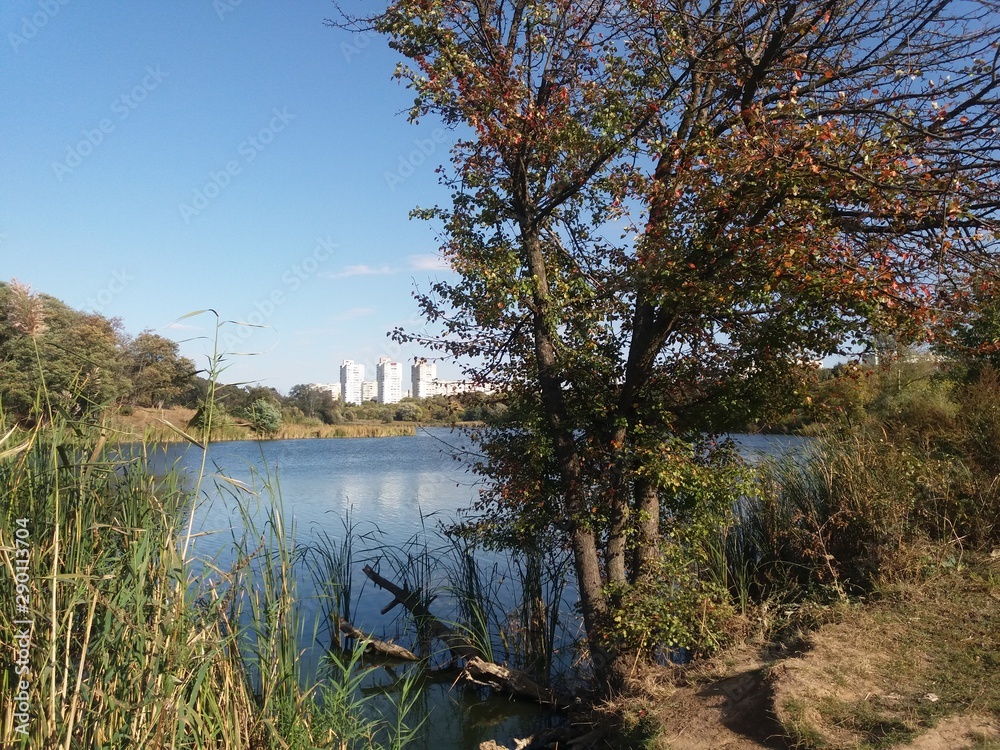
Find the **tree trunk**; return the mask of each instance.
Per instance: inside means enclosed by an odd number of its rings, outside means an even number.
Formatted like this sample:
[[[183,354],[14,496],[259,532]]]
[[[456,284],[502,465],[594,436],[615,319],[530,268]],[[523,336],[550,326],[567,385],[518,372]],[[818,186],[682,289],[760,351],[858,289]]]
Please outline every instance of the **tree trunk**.
[[[590,516],[581,468],[581,462],[571,427],[567,426],[567,413],[557,355],[557,335],[550,320],[551,305],[544,254],[538,229],[529,219],[521,222],[525,266],[533,278],[535,286],[532,297],[532,318],[535,355],[543,409],[554,446],[562,487],[583,617],[596,677],[605,688],[614,689],[620,683],[615,675],[615,655],[603,647],[608,607],[601,570],[595,531],[586,519]]]
[[[650,581],[655,572],[655,564],[659,554],[660,529],[658,488],[655,482],[642,476],[635,482],[635,505],[638,516],[637,536],[633,572],[633,581],[639,583]]]

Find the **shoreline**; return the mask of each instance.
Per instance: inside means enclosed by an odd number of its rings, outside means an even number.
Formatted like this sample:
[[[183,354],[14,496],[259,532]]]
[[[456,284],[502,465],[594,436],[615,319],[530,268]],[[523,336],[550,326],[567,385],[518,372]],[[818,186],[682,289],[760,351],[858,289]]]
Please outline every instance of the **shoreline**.
[[[477,422],[438,423],[432,422],[397,422],[389,423],[364,421],[329,425],[284,424],[272,435],[267,436],[254,433],[247,424],[229,422],[214,428],[208,442],[259,441],[317,439],[343,439],[397,437],[414,437],[419,428],[449,428],[475,426]],[[194,416],[194,410],[177,407],[162,409],[137,407],[130,414],[114,413],[107,421],[107,428],[115,434],[117,440],[125,442],[176,443],[189,442],[196,437],[186,426]]]

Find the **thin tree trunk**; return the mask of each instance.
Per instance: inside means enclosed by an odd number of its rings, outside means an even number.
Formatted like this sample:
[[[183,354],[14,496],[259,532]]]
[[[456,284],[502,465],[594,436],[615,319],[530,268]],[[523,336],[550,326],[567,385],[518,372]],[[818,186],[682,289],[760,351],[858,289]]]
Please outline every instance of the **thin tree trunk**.
[[[642,476],[635,482],[635,505],[638,516],[635,558],[633,569],[633,580],[638,583],[651,581],[655,570],[655,563],[659,554],[660,529],[659,524],[659,498],[658,489],[655,482]]]
[[[625,496],[625,488],[616,486],[611,489],[611,513],[609,535],[607,546],[606,564],[608,583],[626,585],[628,581],[627,566],[627,534],[631,516],[629,505],[623,500]]]
[[[581,461],[571,429],[567,424],[567,412],[558,365],[556,333],[550,321],[551,305],[543,250],[537,227],[526,220],[522,222],[522,246],[525,252],[525,263],[535,282],[532,302],[534,344],[542,404],[557,459],[570,531],[570,540],[581,603],[581,609],[596,676],[603,686],[613,689],[621,681],[617,678],[614,654],[607,651],[603,646],[608,607],[600,565],[596,533],[588,521],[587,493],[582,478]]]

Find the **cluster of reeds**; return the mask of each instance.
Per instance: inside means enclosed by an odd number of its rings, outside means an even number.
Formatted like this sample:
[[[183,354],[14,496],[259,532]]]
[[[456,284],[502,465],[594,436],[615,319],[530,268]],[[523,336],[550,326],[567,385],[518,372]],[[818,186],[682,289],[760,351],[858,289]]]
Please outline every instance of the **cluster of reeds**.
[[[0,674],[2,744],[11,747],[85,748],[140,746],[151,748],[366,748],[402,746],[413,734],[404,724],[405,707],[393,713],[396,731],[366,707],[357,686],[364,674],[356,654],[329,661],[317,672],[306,674],[299,647],[307,627],[297,589],[297,550],[268,480],[235,492],[247,532],[234,541],[232,568],[220,569],[191,559],[190,520],[199,495],[171,471],[158,477],[149,468],[146,445],[118,447],[101,428],[49,412],[28,431],[5,428],[0,450],[0,560],[5,571],[0,581],[0,647],[5,668]]]
[[[424,608],[432,610],[435,617],[460,635],[487,660],[526,671],[544,683],[569,666],[568,659],[559,660],[560,652],[568,656],[578,634],[570,632],[577,619],[569,613],[571,559],[567,551],[558,548],[518,550],[486,550],[467,537],[444,526],[433,526],[425,516],[419,531],[402,544],[389,546],[377,544],[377,534],[369,534],[353,553],[382,565],[385,573],[403,587],[419,593]],[[433,662],[450,659],[442,644],[427,643],[420,619],[406,618],[403,625],[410,625],[415,647]]]
[[[813,440],[805,453],[761,462],[756,490],[741,501],[732,523],[715,546],[712,566],[726,585],[739,609],[744,612],[763,602],[845,597],[870,591],[883,577],[892,575],[894,565],[905,564],[906,549],[929,543],[963,548],[980,547],[988,551],[997,540],[1000,480],[992,467],[967,448],[966,428],[957,419],[947,434],[893,430],[875,421],[849,430],[834,429]],[[979,415],[970,410],[966,420]]]
[[[416,434],[416,426],[411,423],[383,425],[359,424],[324,425],[283,424],[269,439],[354,438],[366,438],[412,436]],[[177,442],[185,440],[167,425],[154,423],[140,428],[128,425],[117,425],[118,431],[129,433],[134,440],[149,443]],[[255,440],[259,438],[251,431],[248,425],[224,420],[214,423],[209,440],[214,442],[228,441]]]

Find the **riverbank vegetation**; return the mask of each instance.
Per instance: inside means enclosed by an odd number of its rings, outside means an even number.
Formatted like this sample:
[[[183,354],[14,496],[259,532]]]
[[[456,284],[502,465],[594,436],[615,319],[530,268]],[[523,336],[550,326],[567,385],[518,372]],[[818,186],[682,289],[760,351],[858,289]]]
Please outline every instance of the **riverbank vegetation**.
[[[678,714],[708,722],[713,712],[684,683],[703,691],[729,685],[731,704],[760,709],[744,730],[788,737],[802,747],[886,747],[906,740],[957,714],[1000,717],[1000,696],[982,686],[997,684],[998,580],[996,552],[1000,544],[1000,385],[990,357],[966,349],[945,359],[901,354],[875,364],[844,366],[803,393],[803,404],[817,414],[808,453],[748,466],[722,441],[669,445],[663,465],[677,489],[660,524],[671,530],[650,585],[617,592],[620,617],[609,626],[610,637],[650,646],[657,659],[633,664],[610,718],[579,715],[573,721],[620,727],[602,740],[685,748],[673,735]],[[358,747],[401,744],[423,717],[400,721],[390,704],[385,719],[358,704],[364,672],[359,651],[328,625],[351,619],[351,582],[361,551],[350,523],[313,550],[296,547],[293,531],[272,505],[271,479],[260,476],[251,488],[231,487],[233,503],[262,502],[261,508],[243,515],[248,534],[236,545],[233,564],[219,570],[187,556],[186,520],[200,496],[189,478],[151,475],[145,462],[151,444],[117,447],[127,434],[92,410],[77,418],[52,403],[42,364],[31,420],[6,421],[0,450],[0,482],[7,521],[0,533],[7,599],[29,609],[0,615],[10,665],[21,658],[18,620],[32,621],[26,685],[32,710],[27,746],[105,746],[137,736],[153,747],[340,747],[346,736]],[[441,665],[451,661],[447,645],[426,629],[429,615],[489,660],[523,670],[568,703],[594,664],[584,641],[574,645],[563,600],[571,574],[571,548],[528,514],[493,517],[489,528],[474,509],[443,538],[427,532],[404,547],[376,551],[391,581],[421,594],[426,610],[405,629],[405,642]],[[481,459],[530,465],[539,456],[523,450],[520,434],[502,428],[517,410],[484,429],[509,436]],[[302,640],[335,641],[339,649],[322,674],[306,674],[300,662]],[[310,569],[323,590],[322,616],[306,623],[296,592]],[[841,662],[861,632],[878,652],[849,670]],[[483,568],[476,559],[482,545],[507,550],[507,568]],[[553,489],[528,481],[507,491],[543,501]],[[8,736],[18,737],[17,701],[8,701],[2,721]],[[17,695],[23,674],[7,669],[4,695]],[[972,718],[968,725],[988,738],[991,725]],[[803,658],[787,658],[804,644],[811,648]],[[19,574],[30,582],[18,600]],[[831,673],[841,689],[822,684]]]
[[[0,401],[9,420],[25,420],[35,413],[39,366],[44,370],[46,391],[54,408],[70,415],[100,415],[109,419],[109,426],[125,438],[170,442],[185,439],[165,422],[181,430],[202,429],[207,403],[212,402],[212,440],[354,437],[381,437],[414,434],[417,425],[451,425],[497,416],[506,408],[493,397],[473,393],[415,399],[407,397],[395,404],[345,405],[326,388],[313,384],[296,384],[286,396],[270,386],[222,384],[208,372],[210,363],[201,369],[180,354],[177,343],[149,331],[131,337],[124,332],[122,322],[93,312],[76,311],[49,295],[37,294],[18,282],[0,283]],[[22,335],[16,326],[36,320],[44,321],[33,338]]]
[[[200,501],[201,478],[151,472],[152,445],[114,445],[104,424],[64,417],[45,406],[32,429],[13,428],[1,414],[0,495],[3,500],[0,555],[6,573],[0,583],[5,608],[0,613],[4,667],[0,675],[3,699],[0,723],[5,747],[88,748],[138,746],[154,748],[400,748],[414,736],[405,716],[413,693],[411,682],[404,679],[396,706],[373,712],[358,689],[366,672],[360,661],[364,645],[328,657],[318,672],[305,669],[302,646],[321,624],[307,620],[299,595],[301,549],[266,476],[231,495],[235,507],[243,509],[244,532],[234,540],[226,569],[193,556],[190,522]]]
[[[417,425],[413,423],[388,423],[369,421],[346,422],[341,424],[281,421],[273,431],[255,431],[249,421],[223,418],[223,423],[213,426],[211,441],[270,439],[287,439],[377,437],[411,436],[416,433]],[[108,426],[124,440],[134,440],[153,444],[185,441],[184,437],[170,425],[186,428],[192,421],[197,413],[195,409],[180,407],[171,407],[162,409],[137,407],[124,414],[119,412],[109,417]]]
[[[625,694],[609,705],[613,717],[577,716],[575,722],[618,723],[622,746],[709,747],[676,739],[678,716],[718,733],[726,725],[696,693],[715,690],[737,709],[756,707],[742,729],[763,736],[732,747],[764,747],[764,735],[784,735],[801,747],[890,747],[970,710],[976,717],[959,726],[989,738],[989,717],[1000,717],[996,634],[1000,631],[1000,562],[989,554],[1000,545],[996,456],[1000,454],[1000,393],[992,367],[960,367],[907,381],[915,365],[899,361],[853,381],[866,405],[829,422],[806,456],[749,467],[725,453],[705,459],[706,472],[684,476],[692,501],[715,509],[686,517],[695,524],[662,560],[663,586],[624,600],[620,636],[659,645],[662,666],[634,664]],[[246,513],[247,532],[229,565],[208,580],[184,553],[192,493],[189,479],[148,474],[141,446],[117,449],[100,423],[55,417],[6,434],[0,449],[0,482],[7,521],[0,533],[6,601],[17,602],[18,549],[29,549],[28,611],[0,613],[8,664],[19,663],[18,619],[33,622],[26,672],[32,712],[27,746],[108,746],[136,736],[152,747],[342,747],[343,737],[354,737],[352,747],[392,746],[393,708],[384,720],[357,704],[363,665],[350,643],[319,677],[303,674],[299,639],[326,641],[325,623],[351,618],[351,568],[359,565],[358,533],[349,527],[312,551],[295,546],[293,531],[273,508],[268,477],[257,477],[251,496],[234,486],[233,499],[260,497],[263,506]],[[380,551],[384,573],[413,590],[491,660],[524,668],[544,685],[568,647],[563,597],[571,558],[560,544],[538,544],[533,554],[512,554],[505,572],[478,567],[475,552],[476,527],[458,526],[448,538],[425,533],[403,548]],[[295,602],[307,567],[327,589],[322,617],[306,623]],[[738,476],[745,502],[726,509],[722,486]],[[7,701],[2,719],[6,737],[18,736],[17,701]],[[7,669],[3,694],[16,696],[22,675]],[[421,716],[395,725],[401,742]],[[421,624],[414,621],[406,639],[418,648]],[[439,643],[426,653],[448,662]],[[512,592],[500,592],[499,582],[513,582]],[[914,411],[933,415],[918,423]]]

